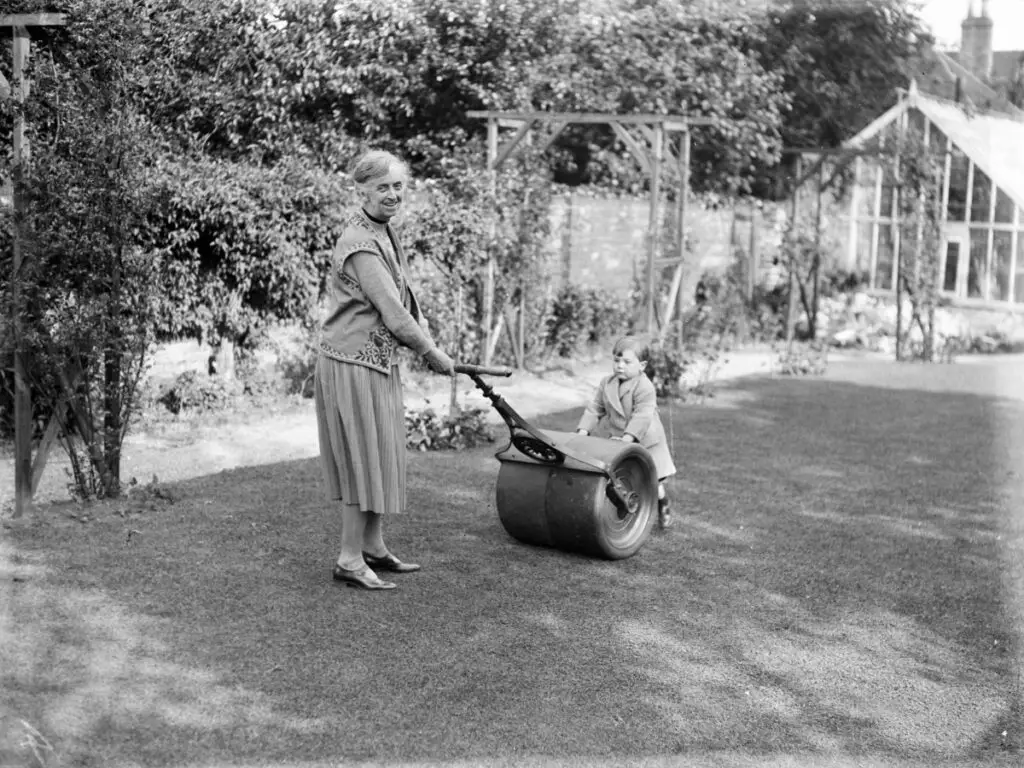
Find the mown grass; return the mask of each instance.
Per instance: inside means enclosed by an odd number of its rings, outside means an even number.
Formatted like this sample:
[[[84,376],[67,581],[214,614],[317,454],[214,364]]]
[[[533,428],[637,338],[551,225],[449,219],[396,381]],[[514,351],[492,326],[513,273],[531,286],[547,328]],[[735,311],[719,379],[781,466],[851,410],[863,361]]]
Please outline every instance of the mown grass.
[[[85,524],[55,505],[12,534],[2,553],[7,625],[0,643],[4,727],[0,765],[38,762],[26,745],[26,722],[48,742],[39,752],[47,764],[94,766],[441,764],[450,765],[854,765],[1019,764],[1024,738],[1021,677],[1024,583],[1024,386],[1020,368],[982,364],[924,367],[865,362],[835,365],[827,378],[810,380],[750,379],[730,384],[710,405],[662,407],[672,421],[679,476],[671,483],[678,523],[628,561],[606,562],[518,544],[503,531],[492,503],[498,466],[491,450],[412,456],[411,513],[388,523],[394,552],[425,565],[390,594],[372,594],[337,587],[328,577],[338,544],[337,519],[321,500],[317,462],[302,460],[228,471],[175,484],[166,499],[94,507]],[[576,411],[537,420],[549,428],[571,428]]]

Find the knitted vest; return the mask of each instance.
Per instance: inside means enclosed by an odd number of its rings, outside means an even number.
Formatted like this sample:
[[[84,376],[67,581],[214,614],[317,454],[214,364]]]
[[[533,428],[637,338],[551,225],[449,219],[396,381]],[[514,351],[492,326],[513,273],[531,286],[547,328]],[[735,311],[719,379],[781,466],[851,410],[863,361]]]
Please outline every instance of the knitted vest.
[[[390,226],[385,224],[387,233],[380,233],[360,209],[349,216],[334,249],[328,284],[328,313],[322,328],[318,350],[326,356],[343,362],[363,365],[386,374],[390,373],[398,341],[385,325],[378,310],[368,299],[355,279],[344,272],[345,261],[356,252],[369,252],[381,259],[394,279],[404,305],[418,321],[420,314],[418,305],[405,276],[406,258]],[[393,245],[398,261],[392,257],[389,245]]]

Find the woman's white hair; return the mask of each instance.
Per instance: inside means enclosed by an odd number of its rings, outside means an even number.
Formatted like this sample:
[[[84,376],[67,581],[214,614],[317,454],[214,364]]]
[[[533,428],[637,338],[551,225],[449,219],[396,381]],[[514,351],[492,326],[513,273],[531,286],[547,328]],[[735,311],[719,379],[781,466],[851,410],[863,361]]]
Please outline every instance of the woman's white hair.
[[[392,153],[382,150],[373,150],[364,154],[353,166],[351,173],[353,180],[359,185],[364,185],[373,180],[384,176],[394,167],[398,168],[408,176],[409,170],[405,162]]]

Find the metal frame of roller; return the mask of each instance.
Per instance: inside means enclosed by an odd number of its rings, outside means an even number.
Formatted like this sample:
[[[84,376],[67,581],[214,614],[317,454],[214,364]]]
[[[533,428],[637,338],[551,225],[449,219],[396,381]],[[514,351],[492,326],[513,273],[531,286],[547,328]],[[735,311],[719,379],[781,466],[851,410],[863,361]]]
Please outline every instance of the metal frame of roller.
[[[510,443],[495,455],[501,463],[496,490],[496,504],[502,525],[511,536],[525,543],[612,559],[622,559],[634,555],[648,539],[657,511],[657,479],[654,461],[645,449],[634,443],[535,428],[527,422],[479,376],[483,374],[509,376],[509,369],[457,364],[455,371],[468,374],[490,400],[510,430]]]

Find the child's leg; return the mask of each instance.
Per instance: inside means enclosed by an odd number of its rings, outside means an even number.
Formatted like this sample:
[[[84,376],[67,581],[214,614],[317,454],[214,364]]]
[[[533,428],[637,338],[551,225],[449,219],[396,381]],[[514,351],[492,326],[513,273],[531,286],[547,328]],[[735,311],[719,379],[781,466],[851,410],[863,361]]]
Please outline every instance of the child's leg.
[[[669,528],[672,523],[672,519],[669,498],[668,500],[666,490],[663,482],[659,482],[658,489],[658,521],[659,527],[663,530]]]

